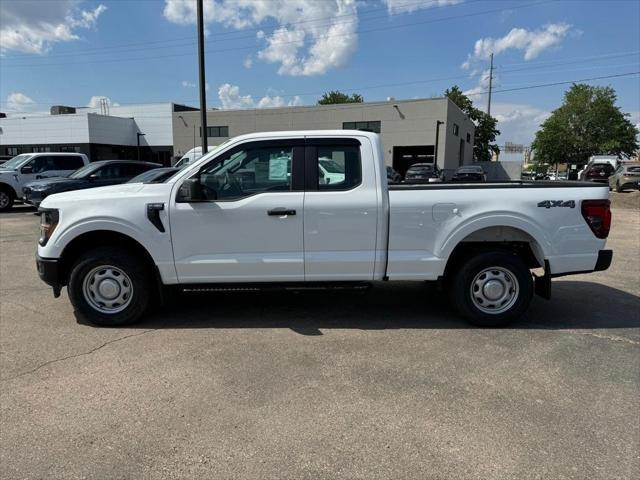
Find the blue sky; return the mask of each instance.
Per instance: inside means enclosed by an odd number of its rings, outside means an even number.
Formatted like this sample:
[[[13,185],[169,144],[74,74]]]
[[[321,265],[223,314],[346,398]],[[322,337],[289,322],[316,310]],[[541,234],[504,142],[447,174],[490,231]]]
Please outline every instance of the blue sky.
[[[214,108],[245,108],[314,103],[323,91],[337,89],[362,93],[366,101],[437,96],[454,83],[470,93],[479,106],[486,109],[486,86],[489,51],[495,52],[495,74],[492,113],[500,120],[501,140],[529,144],[539,123],[559,104],[568,85],[528,88],[535,85],[640,72],[640,1],[634,0],[528,0],[252,0],[206,0],[208,106]],[[51,104],[86,105],[103,96],[116,104],[169,101],[198,105],[194,0],[99,1],[59,0],[1,0],[0,5],[0,112],[45,112]],[[622,109],[632,114],[632,122],[640,124],[640,75],[595,80],[588,83],[614,86]]]

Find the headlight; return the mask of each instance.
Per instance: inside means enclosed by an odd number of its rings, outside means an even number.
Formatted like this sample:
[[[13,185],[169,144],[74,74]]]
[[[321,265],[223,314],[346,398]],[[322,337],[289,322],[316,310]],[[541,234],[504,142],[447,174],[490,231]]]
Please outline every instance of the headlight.
[[[40,237],[38,242],[41,246],[45,246],[53,233],[58,224],[59,216],[59,211],[56,209],[47,209],[41,208],[39,211],[41,215],[40,230]]]

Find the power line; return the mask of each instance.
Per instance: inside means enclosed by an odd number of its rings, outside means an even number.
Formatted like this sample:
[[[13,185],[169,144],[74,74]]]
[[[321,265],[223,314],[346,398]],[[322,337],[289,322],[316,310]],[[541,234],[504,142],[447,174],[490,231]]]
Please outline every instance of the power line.
[[[455,80],[468,79],[470,75],[464,74],[462,75],[456,75],[416,80],[412,80],[405,82],[397,82],[346,88],[338,88],[338,90],[346,92],[362,91],[393,87],[403,87],[411,85],[415,85],[448,81]],[[272,96],[283,98],[307,97],[320,95],[325,92],[318,91],[308,92],[300,92],[285,94],[283,93]],[[118,103],[122,106],[133,105],[145,105],[157,103],[169,103],[167,102],[132,102],[128,103]],[[512,72],[520,72],[533,69],[533,66],[529,69],[523,69],[503,70],[501,75],[508,74]],[[48,102],[35,102],[30,105],[51,105],[56,103]],[[186,98],[179,101],[186,102],[197,102],[197,98]],[[576,69],[571,69],[567,70],[559,70],[552,72],[545,73],[558,73],[576,71]],[[259,97],[264,94],[248,93],[252,97]],[[594,66],[589,68],[601,68],[605,67],[609,68],[613,66],[606,65],[604,66]],[[472,95],[489,93],[487,92],[474,93]],[[7,104],[10,102],[0,101],[0,104]],[[57,102],[61,104],[74,102]],[[630,66],[629,64],[615,66]],[[498,92],[494,88],[493,92]],[[87,107],[77,107],[81,109]]]
[[[401,24],[356,31],[349,33],[326,35],[322,37],[324,39],[351,36],[357,34],[361,34],[398,29],[422,25],[463,18],[467,18],[505,11],[532,7],[551,3],[558,0],[544,0],[541,1],[501,8],[439,18],[410,23]],[[129,61],[141,61],[158,59],[162,58],[183,57],[189,55],[195,55],[194,51],[186,53],[181,53],[153,56],[130,58],[95,60],[81,61],[77,62],[33,64],[10,65],[14,68],[53,66],[82,65],[99,63],[100,64]],[[249,46],[213,50],[208,50],[208,53],[219,53],[242,50],[251,50],[257,47],[254,45]],[[277,46],[298,43],[298,41],[289,41],[285,42],[273,42],[269,46]]]
[[[137,51],[138,49],[130,49],[127,47],[136,46],[143,46],[189,40],[187,44],[173,45],[176,46],[188,46],[197,44],[192,36],[186,37],[175,37],[171,39],[131,43],[100,47],[95,47],[73,52],[62,53],[47,55],[47,58],[53,58],[63,56],[73,56],[92,53],[96,54],[119,53],[121,52],[92,52],[95,50],[128,49],[124,51]],[[338,18],[355,17],[359,20],[361,16],[380,11],[387,11],[387,7],[383,7],[352,13],[331,16],[285,23],[286,27],[329,20],[328,25],[340,24],[333,21]],[[439,5],[438,0],[434,0],[427,4],[423,1],[410,2],[395,6],[401,8],[420,5],[429,8],[433,6],[439,9],[443,9],[462,6],[462,3]],[[239,33],[252,32],[256,33],[265,29],[263,27],[257,27],[253,28],[224,32],[217,32],[209,33],[207,44],[216,43],[212,38],[223,36],[234,35]],[[5,55],[3,59],[26,58],[33,58],[33,54],[17,54],[13,55]],[[255,35],[224,39],[221,41],[236,40],[248,38],[254,39]],[[144,50],[160,48],[171,48],[171,45],[163,45],[158,47],[152,47],[141,49]],[[487,0],[469,0],[465,5],[472,3],[478,3]],[[388,15],[374,17],[372,19],[388,18]],[[367,18],[364,20],[371,20],[372,18]]]
[[[520,87],[498,89],[494,89],[492,93],[501,93],[534,89],[576,83],[608,79],[628,77],[636,75],[640,75],[640,71],[635,71],[618,74],[570,80],[531,85]],[[332,107],[345,109],[354,108],[365,108],[378,106],[382,103],[388,103],[381,101],[376,102],[347,104],[336,104]],[[179,103],[177,102],[170,102],[146,102],[124,103],[119,104],[119,106],[134,105],[143,105],[163,103]],[[141,115],[136,118],[166,118],[165,116],[159,115]],[[474,96],[487,94],[488,90],[479,92],[465,93],[468,96]],[[267,111],[271,108],[258,109],[257,107],[243,110],[256,110]],[[307,108],[312,107],[315,105],[304,105],[299,107]],[[3,120],[15,119],[18,117],[11,117]],[[429,100],[427,97],[419,100]],[[286,106],[272,108],[286,108]],[[218,111],[224,112],[226,110],[223,109]],[[111,108],[117,108],[113,104]],[[209,113],[216,110],[208,110]],[[433,99],[441,98],[440,96]],[[291,113],[298,113],[294,111]]]

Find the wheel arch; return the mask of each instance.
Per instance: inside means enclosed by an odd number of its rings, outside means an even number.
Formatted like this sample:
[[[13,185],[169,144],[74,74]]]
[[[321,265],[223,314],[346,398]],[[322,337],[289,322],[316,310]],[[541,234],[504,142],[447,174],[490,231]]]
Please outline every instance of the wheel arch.
[[[0,190],[2,190],[6,191],[11,195],[13,199],[17,199],[18,195],[14,187],[10,184],[6,182],[2,181],[0,181]]]
[[[139,241],[128,235],[114,230],[94,230],[80,234],[67,243],[60,256],[60,263],[59,278],[61,285],[67,285],[72,267],[76,260],[84,253],[95,248],[108,246],[111,247],[119,247],[134,252],[137,257],[141,259],[153,275],[157,278],[159,277],[155,262],[152,256],[144,246]]]
[[[475,253],[488,250],[507,251],[519,256],[529,268],[539,268],[545,265],[545,253],[541,244],[535,237],[528,232],[520,228],[502,225],[485,227],[472,231],[461,238],[450,250],[444,272],[445,278],[462,261]]]

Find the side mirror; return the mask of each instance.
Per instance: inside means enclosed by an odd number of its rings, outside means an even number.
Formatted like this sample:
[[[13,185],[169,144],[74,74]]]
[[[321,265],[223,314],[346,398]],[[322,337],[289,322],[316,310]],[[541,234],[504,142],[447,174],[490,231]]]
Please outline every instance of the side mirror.
[[[94,173],[94,174],[89,175],[88,180],[91,181],[95,181],[98,177],[98,175]]]
[[[21,173],[24,174],[29,174],[33,173],[33,165],[27,165],[23,167],[22,166]]]
[[[180,187],[178,196],[177,201],[182,202],[198,202],[207,200],[205,193],[203,189],[202,184],[199,177],[194,178],[190,178],[185,180]]]

